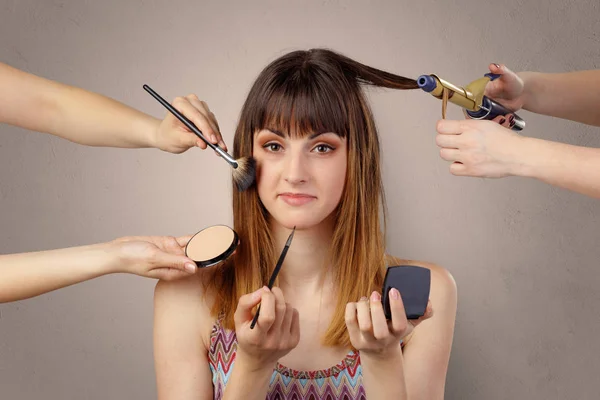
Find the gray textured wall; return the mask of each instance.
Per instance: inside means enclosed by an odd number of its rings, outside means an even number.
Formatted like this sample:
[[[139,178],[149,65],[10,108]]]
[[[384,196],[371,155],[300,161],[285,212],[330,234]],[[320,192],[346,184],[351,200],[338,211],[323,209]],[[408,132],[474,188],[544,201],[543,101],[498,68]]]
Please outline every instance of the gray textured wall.
[[[216,114],[229,147],[241,104],[253,79],[270,60],[291,49],[327,46],[369,64],[412,77],[434,72],[457,84],[465,84],[487,72],[488,62],[502,62],[517,70],[528,69],[552,72],[600,68],[600,10],[598,0],[529,2],[510,0],[492,5],[473,0],[356,2],[291,2],[115,1],[1,0],[0,5],[0,60],[23,70],[108,95],[159,117],[165,112],[141,87],[147,82],[167,98],[196,92]],[[388,237],[390,250],[394,255],[437,262],[452,271],[459,286],[459,311],[447,387],[447,399],[597,399],[600,341],[594,333],[600,331],[600,245],[600,202],[526,179],[483,180],[450,176],[434,142],[434,124],[440,114],[440,103],[426,94],[377,90],[370,95],[384,144],[385,177],[390,213]],[[56,138],[0,125],[0,253],[8,253],[65,247],[107,240],[130,234],[191,234],[205,225],[230,221],[228,169],[216,167],[214,155],[196,149],[178,157],[155,150],[88,149]],[[146,399],[155,397],[152,349],[152,281],[130,276],[110,276],[25,301],[0,306],[0,399]],[[525,113],[529,135],[581,145],[600,147],[599,129]],[[461,118],[460,110],[451,105],[449,117]]]

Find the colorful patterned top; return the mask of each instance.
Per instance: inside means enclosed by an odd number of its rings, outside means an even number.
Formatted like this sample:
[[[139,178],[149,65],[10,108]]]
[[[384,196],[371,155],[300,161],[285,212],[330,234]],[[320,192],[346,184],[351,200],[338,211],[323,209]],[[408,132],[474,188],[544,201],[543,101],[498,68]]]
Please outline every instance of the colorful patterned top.
[[[359,352],[350,351],[342,361],[329,369],[316,371],[299,371],[288,368],[278,363],[271,377],[266,400],[281,400],[285,399],[296,400],[304,399],[309,400],[366,400],[363,384],[362,371]],[[209,363],[212,374],[215,400],[221,400],[235,361],[237,341],[235,332],[223,328],[220,317],[213,327],[211,334],[211,344],[209,352]]]

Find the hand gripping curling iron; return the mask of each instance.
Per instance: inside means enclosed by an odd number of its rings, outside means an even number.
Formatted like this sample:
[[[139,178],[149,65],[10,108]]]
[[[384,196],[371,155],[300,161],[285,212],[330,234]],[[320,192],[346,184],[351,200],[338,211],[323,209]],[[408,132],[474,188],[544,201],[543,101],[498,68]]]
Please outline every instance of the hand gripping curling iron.
[[[525,121],[515,113],[499,103],[484,95],[486,85],[490,82],[500,77],[500,74],[487,73],[482,77],[470,83],[463,88],[457,86],[440,78],[434,74],[426,75],[421,75],[417,80],[419,87],[426,92],[443,101],[442,106],[442,115],[445,119],[446,103],[449,101],[463,108],[464,113],[469,119],[491,120],[500,115],[503,116],[510,115],[514,116],[514,122],[510,129],[516,131],[520,131],[524,129],[525,125]]]

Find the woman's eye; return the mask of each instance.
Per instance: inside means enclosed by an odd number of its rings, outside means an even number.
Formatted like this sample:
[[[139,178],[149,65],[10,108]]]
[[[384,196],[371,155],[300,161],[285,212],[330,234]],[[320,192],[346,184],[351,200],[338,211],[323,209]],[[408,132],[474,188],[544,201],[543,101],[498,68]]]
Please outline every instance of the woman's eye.
[[[263,147],[269,151],[274,152],[276,152],[280,150],[282,146],[277,143],[268,143],[263,146]]]
[[[334,148],[328,145],[324,144],[320,144],[315,147],[316,152],[319,153],[327,153],[334,150]]]

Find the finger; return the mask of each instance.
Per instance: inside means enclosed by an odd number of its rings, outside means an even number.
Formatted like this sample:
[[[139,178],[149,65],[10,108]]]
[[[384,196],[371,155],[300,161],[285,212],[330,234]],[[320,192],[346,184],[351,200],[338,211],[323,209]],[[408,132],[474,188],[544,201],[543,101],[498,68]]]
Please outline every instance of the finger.
[[[294,313],[294,309],[289,303],[285,303],[286,308],[283,320],[281,325],[281,329],[283,336],[286,336],[290,334],[291,330],[292,321]]]
[[[261,304],[260,309],[260,314],[258,318],[256,327],[265,334],[270,330],[276,319],[276,299],[274,294],[269,289],[265,287],[265,290],[262,294]]]
[[[160,237],[155,240],[156,245],[168,253],[176,255],[185,255],[185,252],[179,244],[178,240],[174,237],[170,236]]]
[[[458,135],[462,133],[466,127],[465,121],[455,120],[439,120],[436,125],[436,129],[438,133],[442,134],[453,135]]]
[[[190,276],[190,273],[176,269],[170,268],[158,268],[150,271],[149,270],[145,277],[156,279],[167,281],[172,281],[184,278]]]
[[[444,148],[440,149],[440,155],[442,159],[453,162],[460,161],[460,150],[456,149],[455,149]]]
[[[392,330],[393,334],[398,337],[402,337],[406,335],[408,327],[408,322],[407,320],[403,302],[401,296],[399,292],[396,288],[392,288],[389,293],[390,303],[390,308],[392,320],[391,322]]]
[[[283,334],[281,328],[282,330],[283,321],[285,317],[287,307],[285,301],[282,291],[279,287],[273,287],[272,292],[275,298],[275,320],[272,325],[270,329],[272,331],[279,335]]]
[[[449,169],[451,174],[455,175],[456,176],[469,176],[467,167],[463,164],[459,162],[454,162],[454,163],[450,165]]]
[[[261,287],[261,288],[251,293],[241,296],[238,302],[236,310],[234,314],[234,319],[236,326],[240,326],[251,321],[253,317],[252,309],[258,305],[261,301],[263,293],[268,289],[265,287]]]
[[[290,330],[291,334],[291,339],[293,347],[297,346],[300,340],[300,331],[299,314],[298,310],[294,308],[293,310],[292,321]]]
[[[157,252],[150,261],[151,265],[154,266],[150,269],[170,268],[178,270],[188,272],[186,273],[191,274],[196,273],[197,267],[194,261],[189,258],[182,255],[178,255],[158,250]]]
[[[177,241],[179,246],[184,247],[185,247],[194,235],[184,235],[186,236],[181,236],[176,238]]]
[[[491,73],[498,74],[503,74],[504,72],[504,65],[495,63],[491,63],[489,66],[489,69]]]
[[[212,132],[210,136],[207,135],[207,138],[214,144],[218,144],[222,140],[219,128],[213,113],[210,110],[206,102],[199,100],[197,96],[193,95],[189,95],[187,98],[194,107],[201,111],[204,116],[207,120],[211,127]]]
[[[503,95],[506,95],[505,91],[510,85],[512,83],[516,81],[517,77],[516,73],[503,64],[490,64],[489,68],[492,73],[499,74],[501,75],[501,77],[492,81],[487,84],[485,90],[484,94],[489,97],[496,98],[503,98]]]
[[[357,303],[351,302],[346,304],[345,315],[345,322],[349,335],[350,339],[355,343],[360,337],[360,331],[357,316]]]
[[[360,333],[363,338],[367,340],[374,340],[372,329],[373,328],[371,319],[371,315],[369,307],[369,302],[367,297],[363,297],[357,304],[357,317],[359,328]]]
[[[459,135],[441,134],[437,134],[435,140],[437,147],[447,148],[458,149],[462,141],[462,137]]]
[[[196,126],[202,133],[207,140],[215,133],[206,116],[194,106],[193,106],[187,98],[177,97],[173,103],[173,106],[187,118],[195,124]],[[177,120],[182,129],[189,130],[184,124]],[[206,149],[206,144],[202,142],[201,148]],[[192,131],[191,135],[195,135]]]
[[[390,332],[384,312],[381,300],[381,296],[378,292],[374,291],[370,298],[370,308],[371,318],[373,329],[373,334],[375,339],[379,340],[384,339],[388,337]]]
[[[514,118],[511,113],[506,115],[500,115],[496,116],[494,119],[491,120],[502,126],[509,128],[511,123],[512,122]]]
[[[421,323],[426,320],[431,318],[434,314],[433,308],[430,300],[428,300],[428,303],[425,311],[423,316],[419,317],[418,319],[409,321],[410,324],[414,327],[416,327]]]

